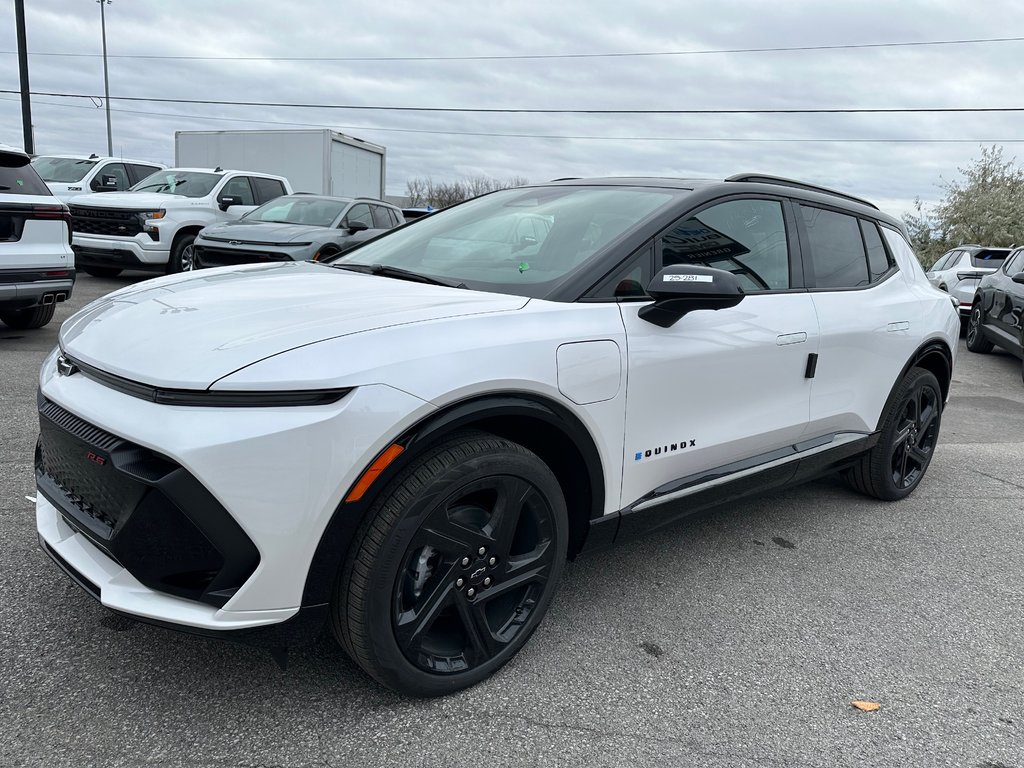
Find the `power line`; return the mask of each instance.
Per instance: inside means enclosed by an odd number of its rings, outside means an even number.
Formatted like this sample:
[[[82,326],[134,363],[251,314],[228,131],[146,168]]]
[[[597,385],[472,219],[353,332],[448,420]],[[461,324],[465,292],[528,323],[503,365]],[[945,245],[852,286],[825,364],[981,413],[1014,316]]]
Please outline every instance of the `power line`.
[[[200,56],[129,54],[109,55],[108,58],[161,60],[256,61],[369,62],[496,61],[581,59],[648,57],[668,57],[729,54],[774,53],[940,46],[1016,42],[1024,41],[1024,37],[999,37],[949,40],[802,46],[666,51],[550,54],[437,56],[379,56],[357,57],[282,57],[260,56]],[[32,52],[32,56],[91,58],[101,56],[94,53]],[[0,51],[3,56],[16,52]]]
[[[590,115],[683,115],[828,114],[896,114],[1009,113],[1024,112],[1024,107],[959,107],[899,108],[759,108],[737,109],[565,109],[433,107],[330,104],[185,99],[150,97],[110,96],[111,101],[118,101],[226,106],[234,106],[400,112],[500,114],[567,114]],[[71,98],[100,99],[98,95],[73,93],[33,91],[31,95]],[[20,93],[16,90],[0,89],[0,93]]]
[[[448,131],[424,129],[396,128],[360,125],[344,125],[237,118],[181,113],[170,113],[120,109],[111,110],[123,114],[198,120],[343,130],[457,136],[607,141],[668,142],[700,143],[713,142],[774,143],[855,143],[878,144],[1009,144],[1024,143],[1024,139],[929,139],[883,138],[724,137],[609,136],[492,132]],[[48,106],[94,111],[95,107],[47,102],[36,102]],[[0,101],[17,101],[14,99],[0,99]]]

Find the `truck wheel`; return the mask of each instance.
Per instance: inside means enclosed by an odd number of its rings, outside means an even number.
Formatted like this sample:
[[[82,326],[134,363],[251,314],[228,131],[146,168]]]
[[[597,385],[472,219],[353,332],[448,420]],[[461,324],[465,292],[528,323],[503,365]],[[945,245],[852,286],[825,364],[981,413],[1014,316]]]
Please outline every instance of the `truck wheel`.
[[[55,304],[51,303],[30,308],[0,312],[0,321],[13,329],[23,330],[39,328],[46,325],[52,320],[55,310]]]
[[[844,472],[844,478],[855,490],[876,498],[889,501],[905,498],[917,487],[930,464],[938,439],[941,422],[942,395],[938,379],[929,371],[916,367],[911,369],[901,382],[883,421],[878,443],[858,460],[857,464]]]
[[[375,500],[355,538],[335,592],[331,610],[333,631],[350,655],[366,672],[388,687],[410,696],[437,696],[463,689],[487,678],[513,657],[540,623],[548,607],[566,557],[567,514],[563,493],[553,473],[535,454],[515,443],[479,431],[458,434],[421,455]]]
[[[82,266],[81,270],[92,276],[100,278],[112,278],[118,276],[123,270],[119,268],[107,267]]]
[[[194,267],[194,241],[196,238],[196,234],[187,234],[181,236],[176,240],[169,259],[167,267],[167,273],[170,274],[186,271],[191,271]]]

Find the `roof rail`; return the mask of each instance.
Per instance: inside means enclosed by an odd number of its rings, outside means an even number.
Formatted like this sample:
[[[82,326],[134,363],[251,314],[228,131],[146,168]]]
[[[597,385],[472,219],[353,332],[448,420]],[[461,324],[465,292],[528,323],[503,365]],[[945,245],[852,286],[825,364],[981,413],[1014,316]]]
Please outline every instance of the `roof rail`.
[[[736,174],[725,179],[726,182],[743,182],[772,184],[825,194],[842,198],[879,210],[877,206],[870,201],[832,189],[776,176],[757,174]]]

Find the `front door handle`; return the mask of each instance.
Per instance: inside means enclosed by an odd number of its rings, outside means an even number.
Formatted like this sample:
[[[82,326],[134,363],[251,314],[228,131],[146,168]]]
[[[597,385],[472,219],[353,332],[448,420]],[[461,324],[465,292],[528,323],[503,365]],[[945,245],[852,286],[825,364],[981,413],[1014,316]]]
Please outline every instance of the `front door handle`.
[[[807,338],[806,332],[798,332],[796,333],[782,334],[777,336],[777,345],[781,346],[795,344],[805,342]]]

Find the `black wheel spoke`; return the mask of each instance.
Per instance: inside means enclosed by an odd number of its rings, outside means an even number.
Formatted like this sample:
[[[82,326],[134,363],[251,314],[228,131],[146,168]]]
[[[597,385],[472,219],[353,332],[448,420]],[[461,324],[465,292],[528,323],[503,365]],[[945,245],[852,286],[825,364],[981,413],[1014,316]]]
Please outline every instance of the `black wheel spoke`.
[[[532,485],[516,477],[504,477],[498,479],[495,485],[498,495],[491,517],[489,528],[495,553],[502,558],[507,558],[525,505],[530,496],[536,492]]]
[[[414,542],[420,544],[429,544],[452,558],[460,558],[482,546],[490,547],[493,541],[481,531],[449,521],[445,510],[440,510],[418,531]]]
[[[550,562],[542,562],[534,561],[539,563],[534,567],[515,569],[506,577],[482,593],[480,600],[486,602],[494,599],[502,595],[532,583],[542,584],[547,581]]]
[[[451,570],[437,580],[435,586],[426,596],[422,597],[414,608],[400,612],[396,617],[396,631],[400,644],[409,649],[414,651],[419,648],[424,633],[428,631],[442,609],[452,601],[454,593],[454,588],[451,577]]]
[[[918,445],[908,445],[906,451],[908,458],[916,464],[918,469],[923,468],[927,463],[930,455],[928,451],[924,450]]]
[[[468,652],[472,654],[471,664],[476,665],[483,663],[497,655],[505,644],[494,635],[487,621],[483,602],[470,602],[461,594],[456,597],[455,602],[458,614],[463,624],[469,643]]]

